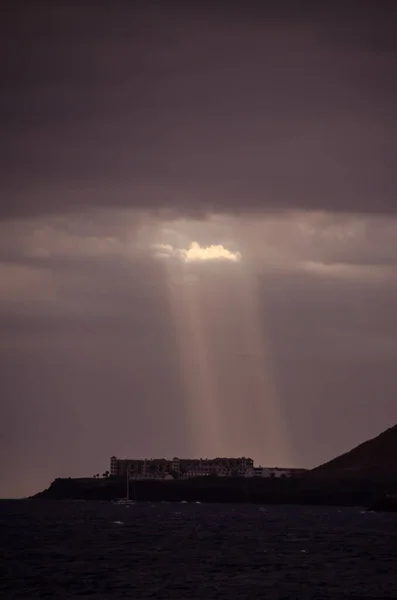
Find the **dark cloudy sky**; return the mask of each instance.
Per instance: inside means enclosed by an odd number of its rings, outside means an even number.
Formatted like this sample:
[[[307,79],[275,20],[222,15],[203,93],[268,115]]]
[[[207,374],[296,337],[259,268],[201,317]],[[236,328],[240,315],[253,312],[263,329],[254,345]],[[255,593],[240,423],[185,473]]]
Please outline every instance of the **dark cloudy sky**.
[[[56,476],[80,476],[105,471],[111,456],[167,456],[251,455],[259,464],[312,467],[397,422],[397,111],[396,11],[390,1],[325,2],[281,1],[261,3],[212,3],[99,2],[5,2],[0,24],[1,76],[0,246],[1,496],[21,496],[40,490]]]

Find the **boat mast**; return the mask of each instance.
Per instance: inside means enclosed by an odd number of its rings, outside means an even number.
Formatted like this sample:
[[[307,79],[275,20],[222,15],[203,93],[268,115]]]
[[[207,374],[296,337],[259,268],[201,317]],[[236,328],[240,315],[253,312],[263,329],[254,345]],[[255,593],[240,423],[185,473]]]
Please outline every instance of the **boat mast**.
[[[129,467],[127,468],[126,483],[126,499],[129,500],[129,476],[130,474]]]

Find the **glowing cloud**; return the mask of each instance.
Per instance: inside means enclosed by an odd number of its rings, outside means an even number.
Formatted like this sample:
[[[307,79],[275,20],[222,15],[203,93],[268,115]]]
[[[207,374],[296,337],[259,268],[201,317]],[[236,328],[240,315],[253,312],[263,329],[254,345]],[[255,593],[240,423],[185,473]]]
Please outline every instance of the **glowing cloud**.
[[[196,242],[191,242],[189,249],[177,249],[168,244],[156,245],[156,255],[164,258],[172,256],[177,257],[187,263],[199,262],[220,261],[239,262],[241,258],[241,253],[239,252],[229,250],[219,243],[219,245],[201,246]]]

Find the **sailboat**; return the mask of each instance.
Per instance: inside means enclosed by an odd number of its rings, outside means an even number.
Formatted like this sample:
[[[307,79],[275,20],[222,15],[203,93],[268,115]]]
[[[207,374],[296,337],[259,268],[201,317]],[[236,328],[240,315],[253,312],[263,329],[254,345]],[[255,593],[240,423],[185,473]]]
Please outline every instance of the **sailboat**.
[[[126,479],[126,496],[127,497],[116,500],[115,503],[119,505],[130,505],[134,504],[134,500],[130,499],[130,474],[129,470],[127,470]]]

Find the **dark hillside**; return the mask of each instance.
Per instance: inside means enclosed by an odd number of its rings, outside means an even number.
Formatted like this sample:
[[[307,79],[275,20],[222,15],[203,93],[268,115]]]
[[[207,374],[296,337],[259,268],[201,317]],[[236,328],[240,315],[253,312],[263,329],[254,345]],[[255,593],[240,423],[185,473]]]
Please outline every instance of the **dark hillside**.
[[[310,477],[320,477],[365,479],[375,481],[390,481],[397,480],[397,424],[380,434],[374,438],[362,443],[348,452],[339,456],[328,462],[314,469],[310,473]]]

